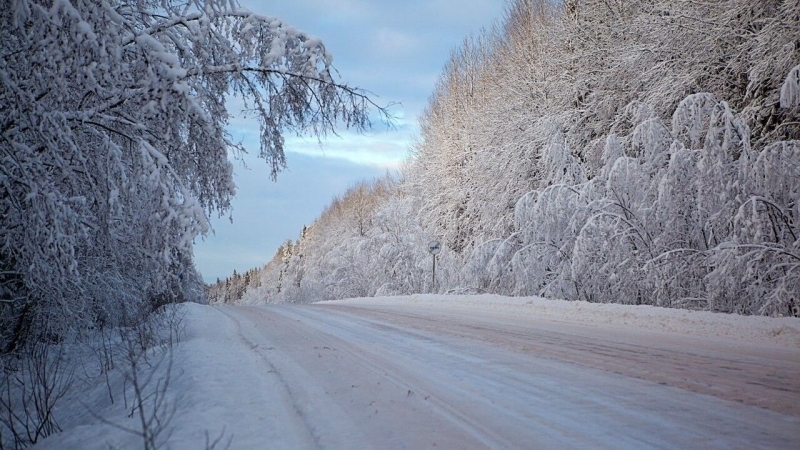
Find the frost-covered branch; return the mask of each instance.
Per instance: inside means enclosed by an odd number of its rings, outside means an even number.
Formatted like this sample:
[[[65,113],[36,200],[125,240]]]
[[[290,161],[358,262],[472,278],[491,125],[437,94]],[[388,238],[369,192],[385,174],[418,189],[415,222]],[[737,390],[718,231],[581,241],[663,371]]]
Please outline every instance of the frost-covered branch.
[[[385,119],[387,113],[362,91],[333,78],[332,56],[320,40],[275,18],[252,13],[227,0],[142,2],[104,0],[97,2],[73,1],[17,0],[0,11],[0,39],[4,43],[0,65],[0,126],[3,132],[0,142],[0,271],[4,272],[0,293],[0,354],[20,338],[12,330],[33,330],[59,313],[76,316],[56,323],[73,324],[69,320],[124,322],[126,307],[115,287],[156,307],[167,298],[182,299],[181,275],[195,272],[192,260],[192,240],[209,230],[208,215],[225,213],[235,192],[228,152],[245,150],[225,131],[231,116],[225,101],[230,96],[240,96],[262,128],[260,156],[267,161],[274,175],[285,166],[284,133],[289,131],[322,137],[342,126],[363,130],[371,126],[370,111]],[[129,280],[134,283],[99,282],[99,280]]]

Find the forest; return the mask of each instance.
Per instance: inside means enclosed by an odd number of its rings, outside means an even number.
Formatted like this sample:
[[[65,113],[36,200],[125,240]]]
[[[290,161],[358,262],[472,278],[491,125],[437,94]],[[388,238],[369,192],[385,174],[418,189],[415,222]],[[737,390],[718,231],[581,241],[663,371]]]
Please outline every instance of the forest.
[[[173,304],[187,301],[205,302],[204,285],[194,265],[193,240],[210,232],[209,217],[228,212],[235,190],[232,161],[246,150],[226,130],[233,113],[226,108],[226,97],[239,97],[260,126],[260,154],[274,175],[285,167],[284,132],[320,137],[336,128],[368,129],[371,111],[384,112],[362,91],[341,81],[332,66],[332,56],[320,40],[274,17],[252,13],[230,0],[75,0],[13,0],[0,7],[0,320],[0,449],[27,447],[61,430],[56,405],[70,393],[107,385],[107,402],[138,412],[138,431],[145,449],[155,448],[170,413],[163,399],[170,375],[155,378],[156,368],[171,368],[171,349],[181,333],[181,318]]]
[[[453,49],[438,78],[402,171],[353,185],[278,250],[266,264],[206,286],[194,265],[193,242],[211,232],[209,217],[228,215],[235,192],[233,165],[247,150],[228,131],[234,116],[226,100],[236,97],[259,126],[259,154],[274,177],[286,167],[285,133],[320,139],[343,128],[364,131],[389,114],[367,92],[342,82],[322,41],[276,18],[249,12],[233,0],[10,0],[0,13],[0,449],[25,449],[89,417],[137,439],[146,450],[162,448],[177,410],[167,390],[182,370],[172,351],[186,333],[180,302],[248,304],[313,302],[332,299],[426,293],[489,293],[603,303],[617,303],[779,317],[800,317],[800,3],[794,0],[509,0],[502,20]],[[225,446],[225,429],[215,438],[206,432],[206,449]],[[442,250],[433,262],[427,244],[439,240]],[[118,423],[105,417],[128,417]]]
[[[339,298],[420,293],[484,293],[696,309],[752,315],[800,316],[800,6],[794,0],[718,0],[565,1],[511,0],[498,24],[466,39],[450,54],[419,123],[420,132],[400,173],[357,184],[335,200],[294,240],[287,240],[264,266],[231,276],[205,288],[212,303],[309,302]],[[434,286],[427,242],[442,241]]]

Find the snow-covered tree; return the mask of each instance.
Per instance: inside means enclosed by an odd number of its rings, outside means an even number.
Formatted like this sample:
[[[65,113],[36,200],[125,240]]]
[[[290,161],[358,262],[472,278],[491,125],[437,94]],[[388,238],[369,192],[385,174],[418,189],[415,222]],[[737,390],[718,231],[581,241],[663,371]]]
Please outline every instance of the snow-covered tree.
[[[644,0],[635,2],[512,0],[501,23],[464,41],[448,59],[420,122],[420,134],[398,184],[372,215],[373,229],[357,237],[327,212],[319,219],[320,232],[305,261],[305,277],[330,295],[346,295],[327,274],[358,279],[358,292],[395,294],[424,291],[425,241],[436,238],[443,242],[441,292],[464,289],[580,300],[694,308],[751,314],[800,315],[797,167],[800,133],[800,4],[795,0]],[[358,278],[372,276],[375,284]]]
[[[228,155],[245,151],[224,129],[231,115],[225,104],[228,96],[239,96],[261,126],[261,154],[275,175],[285,165],[283,133],[288,130],[322,136],[337,126],[368,127],[370,101],[363,93],[335,80],[331,70],[332,57],[320,40],[275,18],[252,13],[227,0],[183,1],[73,1],[13,0],[0,10],[0,130],[0,251],[2,339],[0,352],[17,345],[23,330],[35,330],[47,323],[72,327],[72,320],[50,320],[52,315],[91,320],[102,310],[115,321],[126,297],[152,299],[168,291],[191,268],[192,239],[209,230],[207,215],[228,211],[235,189]]]

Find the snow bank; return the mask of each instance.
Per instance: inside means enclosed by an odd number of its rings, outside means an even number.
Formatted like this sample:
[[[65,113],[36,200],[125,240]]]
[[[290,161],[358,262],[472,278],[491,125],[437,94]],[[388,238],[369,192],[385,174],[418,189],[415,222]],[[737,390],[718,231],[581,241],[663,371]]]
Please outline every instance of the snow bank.
[[[590,303],[579,301],[550,300],[538,297],[508,297],[497,295],[442,295],[420,294],[410,296],[361,298],[322,302],[332,304],[388,306],[412,305],[422,310],[428,308],[461,310],[483,315],[492,314],[508,315],[520,319],[543,319],[574,324],[625,327],[709,338],[793,347],[800,347],[800,318],[775,318],[760,316],[749,316],[646,306]]]
[[[283,418],[275,416],[281,411],[270,406],[280,402],[278,396],[281,391],[269,378],[263,365],[255,354],[241,341],[237,324],[226,318],[215,308],[192,303],[179,305],[185,314],[186,333],[173,350],[173,359],[164,409],[174,413],[155,444],[174,449],[206,449],[206,432],[211,441],[222,435],[221,443],[216,448],[224,448],[229,439],[234,439],[233,448],[264,448],[266,435],[269,445],[275,444],[279,448],[292,448],[284,443],[278,426]],[[142,438],[122,429],[141,430],[138,414],[131,412],[131,402],[126,409],[118,391],[114,405],[109,405],[104,385],[85,385],[74,385],[70,397],[60,403],[58,412],[64,432],[53,435],[31,447],[37,450],[54,450],[75,449],[88,450],[142,448]],[[155,369],[154,379],[163,378],[169,368],[164,363]],[[231,411],[238,411],[243,408],[249,411],[258,410],[258,414],[244,414],[234,419],[229,416]],[[255,385],[264,387],[256,392],[250,388]],[[92,411],[104,420],[94,417],[86,411]],[[120,378],[120,374],[114,373],[111,378]]]

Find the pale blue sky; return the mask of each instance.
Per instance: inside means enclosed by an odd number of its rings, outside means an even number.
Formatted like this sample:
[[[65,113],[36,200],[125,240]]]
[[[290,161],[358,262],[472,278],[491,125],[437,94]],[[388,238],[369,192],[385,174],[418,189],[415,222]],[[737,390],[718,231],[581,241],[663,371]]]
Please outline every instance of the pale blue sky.
[[[295,0],[273,1],[241,0],[242,5],[255,12],[278,17],[310,34],[320,37],[334,56],[334,65],[345,83],[371,91],[377,104],[402,103],[392,110],[398,119],[394,130],[387,130],[379,124],[371,131],[362,135],[340,129],[340,137],[330,136],[320,146],[315,138],[288,138],[286,148],[288,169],[279,175],[277,182],[270,181],[268,168],[263,161],[251,156],[258,153],[258,129],[255,123],[236,119],[229,129],[233,136],[242,140],[250,152],[245,158],[248,169],[235,162],[235,178],[238,194],[233,203],[233,224],[227,217],[211,220],[216,233],[196,242],[195,253],[197,267],[207,282],[265,264],[284,240],[297,238],[303,226],[311,223],[334,196],[343,194],[347,187],[361,180],[383,175],[388,170],[395,170],[406,157],[410,142],[417,133],[416,121],[433,90],[436,79],[451,50],[470,34],[489,27],[502,16],[505,2],[501,0]]]

